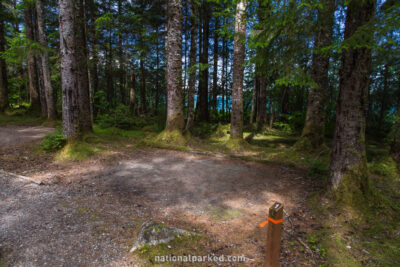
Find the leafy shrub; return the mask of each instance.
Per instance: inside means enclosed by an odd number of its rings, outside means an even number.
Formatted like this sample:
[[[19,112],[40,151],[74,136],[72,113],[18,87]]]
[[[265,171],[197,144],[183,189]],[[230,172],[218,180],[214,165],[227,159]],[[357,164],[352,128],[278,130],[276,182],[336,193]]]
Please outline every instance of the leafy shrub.
[[[305,118],[305,113],[303,112],[297,111],[290,114],[282,114],[282,117],[285,118],[290,127],[291,131],[294,131],[299,132],[303,129]]]
[[[56,151],[62,149],[66,144],[66,137],[65,137],[62,135],[60,130],[57,130],[56,132],[49,134],[45,137],[41,143],[41,146],[43,150],[48,151]]]
[[[205,122],[199,122],[193,126],[192,133],[194,136],[202,138],[206,138],[210,136],[213,132],[217,130],[218,126],[218,124],[209,123]]]
[[[101,128],[105,128],[114,127],[126,130],[137,128],[143,128],[147,124],[145,120],[140,118],[133,118],[128,107],[124,105],[118,105],[115,109],[108,113],[98,115],[97,122]]]
[[[290,124],[282,122],[274,122],[274,126],[279,129],[285,132],[292,132],[292,126],[291,128]]]

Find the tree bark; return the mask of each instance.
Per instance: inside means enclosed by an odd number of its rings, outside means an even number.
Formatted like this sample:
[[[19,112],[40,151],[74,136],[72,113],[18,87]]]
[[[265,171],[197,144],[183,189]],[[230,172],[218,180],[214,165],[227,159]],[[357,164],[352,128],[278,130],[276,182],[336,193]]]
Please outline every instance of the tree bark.
[[[394,138],[391,144],[391,146],[390,151],[392,156],[396,161],[400,161],[400,136],[398,135],[396,136],[394,136]],[[400,127],[400,123],[398,120],[400,117],[400,73],[398,73],[398,77],[397,82],[398,80],[397,99],[397,120],[394,126],[392,127],[396,127],[396,129],[399,129]]]
[[[91,23],[89,25],[89,33],[88,39],[91,45],[91,51],[90,51],[92,59],[89,66],[90,70],[91,87],[92,93],[92,100],[91,98],[93,118],[96,118],[98,111],[98,99],[95,97],[99,87],[98,63],[98,38],[97,38],[95,21],[97,18],[97,8],[95,4],[94,0],[89,0],[89,11]]]
[[[254,117],[256,112],[256,103],[258,87],[258,77],[254,77],[253,82],[253,87],[251,103],[250,120],[250,124],[252,125],[254,121]]]
[[[386,111],[387,94],[388,90],[388,84],[389,68],[388,64],[385,64],[383,76],[383,89],[381,97],[379,120],[378,121],[378,134],[381,133],[382,127],[383,122]]]
[[[363,36],[363,46],[356,48],[351,47],[343,51],[340,78],[337,110],[330,169],[330,183],[333,190],[336,190],[342,183],[346,183],[345,187],[349,190],[355,189],[365,193],[367,189],[367,171],[365,145],[365,112],[369,82],[369,77],[371,70],[371,48],[366,48],[372,44],[373,32],[369,30],[368,35]],[[372,22],[375,16],[376,0],[354,0],[349,3],[346,18],[344,40],[348,40],[360,27]]]
[[[92,131],[92,124],[90,110],[89,87],[88,79],[87,62],[86,37],[84,17],[84,0],[59,0],[60,43],[61,59],[62,105],[63,117],[63,134],[69,139],[73,139],[80,138],[84,132]]]
[[[315,36],[313,53],[311,78],[315,83],[315,87],[311,88],[308,98],[308,102],[305,125],[302,132],[302,136],[303,140],[308,140],[312,147],[315,148],[319,147],[324,142],[325,106],[325,101],[328,88],[329,55],[322,54],[320,50],[325,47],[329,46],[331,43],[333,29],[335,6],[335,0],[323,0],[323,8],[318,10],[317,32]]]
[[[203,66],[203,68],[199,75],[200,75],[199,80],[199,94],[198,98],[199,106],[199,121],[209,121],[208,98],[208,78],[209,72],[208,68],[204,68],[205,65],[208,65],[208,61],[209,33],[209,11],[208,4],[206,0],[204,0],[202,8],[203,13],[202,26],[203,30],[202,39],[202,52],[200,55],[200,62]]]
[[[266,82],[265,73],[266,68],[263,62],[258,61],[256,64],[256,73],[258,74],[257,81],[258,87],[257,85],[256,98],[256,122],[258,130],[262,128],[266,123],[266,116],[267,112],[266,105],[267,101],[266,88]],[[266,29],[265,24],[267,21],[270,14],[270,1],[258,0],[259,7],[257,9],[257,14],[262,31]],[[256,52],[258,56],[258,59],[262,58],[262,53],[266,49],[258,47]]]
[[[257,129],[261,129],[266,123],[267,117],[266,118],[267,113],[266,106],[267,101],[266,90],[266,79],[263,75],[259,77],[258,95],[257,100],[257,120],[256,118],[257,125]]]
[[[130,75],[130,93],[129,102],[130,110],[132,115],[136,115],[137,109],[136,100],[135,83],[135,77],[134,72],[135,71],[131,70]]]
[[[244,68],[245,49],[246,17],[246,0],[240,0],[237,4],[236,8],[235,27],[234,47],[233,76],[232,101],[231,128],[231,139],[243,139],[243,90]]]
[[[184,127],[184,115],[182,101],[182,50],[182,0],[171,0],[167,2],[167,22],[166,45],[165,43],[166,51],[166,72],[167,94],[167,111],[166,130],[171,131],[177,130],[182,131]]]
[[[123,29],[123,26],[119,20],[118,41],[118,46],[119,66],[119,74],[118,72],[119,78],[119,89],[120,103],[126,105],[126,91],[124,77],[125,79],[125,60],[123,50],[123,37],[122,33]],[[121,17],[123,12],[122,7],[122,0],[118,0],[118,13],[119,17]]]
[[[226,44],[226,40],[225,35],[222,39],[222,68],[221,81],[222,99],[222,111],[221,109],[222,116],[222,120],[225,120],[225,94],[226,78],[227,74],[226,73],[226,50],[227,45]]]
[[[30,111],[33,113],[40,113],[41,109],[40,104],[41,106],[39,95],[39,89],[37,73],[36,69],[37,65],[33,53],[28,53],[27,58],[28,83],[30,101]],[[24,11],[25,27],[26,36],[30,41],[34,41],[34,29],[32,6],[27,6]]]
[[[212,98],[212,104],[214,113],[218,112],[217,111],[217,89],[218,69],[218,34],[219,24],[218,17],[216,17],[215,20],[214,38],[214,42],[213,69],[213,79]]]
[[[7,108],[9,104],[8,99],[8,89],[7,70],[6,63],[4,59],[0,57],[0,112],[4,112],[6,108]],[[2,16],[0,23],[0,53],[5,51],[5,47],[6,43],[5,39],[4,20],[3,22],[4,14],[3,7],[0,2],[0,13]]]
[[[57,118],[56,101],[55,96],[55,92],[52,87],[51,83],[51,79],[49,63],[48,51],[48,47],[46,33],[44,16],[43,11],[42,0],[36,0],[36,10],[38,30],[38,40],[41,45],[43,49],[41,52],[41,58],[42,68],[44,87],[46,95],[47,111],[47,115],[48,119],[54,120]]]
[[[197,16],[197,7],[195,1],[191,1],[191,25],[190,32],[191,42],[190,46],[189,65],[189,70],[188,93],[188,112],[186,126],[186,131],[190,131],[193,125],[195,115],[194,104],[195,89],[196,77],[196,69],[197,71],[196,65],[197,53],[196,55],[197,47],[197,26],[198,28],[197,21],[198,17]]]
[[[157,36],[156,53],[156,89],[155,106],[155,111],[157,115],[160,101],[160,85],[158,75],[159,77],[159,62],[160,64],[159,55],[159,30],[157,25]]]
[[[144,114],[147,112],[147,108],[146,91],[146,72],[144,64],[144,59],[141,55],[140,60],[140,70],[141,78],[140,76],[141,85],[140,89],[141,109],[142,114]]]

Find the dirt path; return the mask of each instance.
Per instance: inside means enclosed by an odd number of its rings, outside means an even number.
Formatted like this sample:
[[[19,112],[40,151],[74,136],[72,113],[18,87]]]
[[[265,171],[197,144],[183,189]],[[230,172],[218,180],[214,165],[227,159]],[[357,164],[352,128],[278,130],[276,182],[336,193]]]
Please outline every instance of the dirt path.
[[[37,126],[28,127],[24,126],[8,126],[6,127],[0,127],[0,147],[6,147],[24,144],[30,142],[39,140],[45,137],[49,133],[53,132],[55,128],[52,128]]]
[[[63,266],[105,266],[137,266],[136,258],[127,252],[135,239],[135,232],[143,221],[151,220],[198,232],[211,240],[207,253],[230,255],[246,255],[247,259],[246,266],[259,266],[263,259],[266,230],[258,226],[266,217],[268,208],[275,200],[284,203],[286,211],[290,214],[294,227],[285,219],[284,228],[303,239],[314,221],[305,208],[308,191],[312,190],[309,182],[297,171],[282,167],[277,167],[231,159],[220,158],[163,150],[153,149],[149,150],[137,150],[128,157],[108,166],[98,160],[79,164],[63,169],[63,175],[68,177],[67,183],[40,186],[5,175],[0,175],[0,251],[4,260],[11,266]],[[294,238],[285,232],[282,244],[281,262],[285,265],[302,265],[309,266],[313,260],[310,255],[302,251],[300,244],[293,245]],[[50,170],[39,174],[47,179],[60,175]]]

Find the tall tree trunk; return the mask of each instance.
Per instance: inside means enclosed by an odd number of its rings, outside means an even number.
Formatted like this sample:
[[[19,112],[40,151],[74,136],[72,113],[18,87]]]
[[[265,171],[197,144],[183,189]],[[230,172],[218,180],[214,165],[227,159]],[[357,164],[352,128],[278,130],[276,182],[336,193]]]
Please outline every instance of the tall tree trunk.
[[[197,21],[198,17],[197,16],[197,10],[196,1],[191,1],[191,19],[190,38],[191,36],[189,63],[189,70],[188,93],[188,112],[186,126],[186,130],[190,131],[193,125],[195,115],[194,104],[195,89],[196,79],[196,60],[197,56],[196,52],[197,48],[197,26],[198,28]]]
[[[159,30],[157,26],[157,36],[156,53],[156,90],[155,105],[155,109],[156,115],[158,112],[159,105],[160,99],[160,94],[159,77],[158,79],[159,73],[159,36]]]
[[[209,72],[208,67],[204,68],[205,65],[208,65],[208,61],[209,33],[209,9],[207,1],[203,0],[203,4],[202,8],[203,14],[202,26],[203,30],[202,39],[202,52],[200,56],[200,62],[203,66],[201,73],[200,71],[199,90],[199,95],[198,99],[199,103],[199,121],[209,121],[208,98],[208,78]]]
[[[46,95],[47,111],[47,115],[48,119],[54,120],[57,118],[56,101],[55,96],[55,92],[52,87],[51,83],[51,79],[49,63],[48,51],[48,47],[46,33],[44,16],[43,11],[42,0],[36,0],[36,10],[38,30],[38,40],[43,48],[41,52],[41,58],[42,68],[44,87]]]
[[[137,110],[136,101],[135,83],[135,77],[134,72],[135,71],[131,70],[130,75],[130,93],[129,102],[130,110],[132,115],[136,115]]]
[[[213,107],[213,111],[216,112],[217,110],[217,88],[218,68],[218,36],[219,22],[218,17],[215,17],[215,21],[214,38],[214,44],[213,67],[213,80],[212,97],[213,103],[212,101]]]
[[[281,106],[280,104],[281,110],[281,114],[288,114],[289,112],[289,90],[287,86],[284,86],[281,102]]]
[[[376,132],[380,133],[382,128],[383,121],[386,111],[387,94],[388,88],[388,80],[389,72],[388,68],[389,68],[388,64],[385,64],[383,76],[383,90],[381,98],[380,112],[379,116],[378,125],[378,131]]]
[[[147,108],[146,91],[146,72],[144,64],[144,59],[141,55],[140,60],[140,72],[141,76],[140,78],[141,84],[140,91],[141,107],[141,111],[143,114],[147,112]]]
[[[108,102],[112,105],[110,106],[115,106],[115,93],[114,89],[113,68],[113,59],[112,38],[112,30],[110,27],[109,31],[108,42],[108,46],[106,49],[106,65],[105,69],[106,75],[107,82],[106,80],[107,88],[107,96]],[[109,9],[110,11],[110,6]],[[108,47],[108,52],[107,50]]]
[[[272,128],[274,123],[275,117],[275,104],[272,98],[271,100],[271,112],[269,122],[269,128]]]
[[[98,40],[96,32],[96,26],[94,22],[97,18],[97,8],[95,4],[94,0],[89,0],[89,11],[91,23],[89,25],[89,33],[88,39],[91,45],[91,51],[90,51],[92,59],[90,63],[90,76],[91,82],[92,100],[91,98],[93,118],[97,118],[98,108],[98,100],[95,96],[98,91],[99,87],[98,64]]]
[[[222,102],[222,111],[221,109],[222,115],[222,120],[226,119],[225,118],[225,93],[226,79],[226,75],[227,75],[225,70],[226,62],[226,42],[225,35],[222,39],[222,71],[221,78]],[[225,22],[225,19],[224,20]]]
[[[63,112],[63,134],[69,139],[73,139],[80,138],[84,132],[92,130],[92,124],[90,110],[89,89],[87,65],[86,35],[84,17],[84,0],[59,0],[60,45],[61,57],[62,110]]]
[[[395,136],[393,142],[392,140],[390,151],[392,155],[392,156],[395,160],[400,161],[400,136],[398,135],[396,136]],[[400,115],[400,73],[398,73],[398,77],[397,82],[398,80],[397,99],[397,116],[399,119]],[[400,123],[397,121],[395,125],[393,125],[393,127],[400,128]]]
[[[331,43],[333,29],[335,6],[335,0],[323,0],[322,4],[323,8],[318,9],[317,31],[315,36],[312,63],[311,79],[315,82],[315,86],[311,88],[308,98],[308,102],[305,125],[302,132],[302,140],[307,140],[313,148],[317,148],[324,142],[325,106],[325,101],[328,88],[329,55],[322,54],[320,50],[325,47],[329,46]]]
[[[237,4],[236,8],[235,27],[234,49],[233,76],[232,101],[231,128],[231,139],[243,139],[243,90],[244,68],[246,28],[246,0],[240,0]]]
[[[258,78],[256,77],[254,77],[253,82],[253,87],[251,103],[250,120],[250,124],[252,125],[254,121],[254,118],[256,110],[256,96],[258,89]]]
[[[125,60],[123,50],[123,35],[122,37],[123,26],[119,20],[118,41],[118,49],[119,65],[119,69],[118,73],[119,77],[119,89],[120,103],[124,104],[125,106],[126,102],[126,91],[124,77],[125,79]],[[123,12],[122,7],[122,0],[118,0],[118,5],[117,3],[118,9],[118,13],[119,17],[121,17]]]
[[[4,112],[6,108],[7,108],[9,104],[8,99],[8,89],[7,70],[6,63],[4,59],[0,57],[0,112]],[[5,44],[6,46],[5,36],[4,21],[3,21],[5,17],[4,12],[4,8],[0,2],[0,13],[1,17],[0,26],[0,53],[5,51]]]
[[[266,91],[266,79],[263,75],[259,77],[258,97],[257,98],[257,120],[256,118],[257,125],[257,129],[261,129],[266,123],[266,112],[267,114],[266,105],[267,100]]]
[[[39,89],[37,73],[36,69],[37,65],[33,53],[28,53],[27,58],[28,83],[30,99],[30,111],[33,113],[40,113],[41,109],[40,104],[41,106],[39,95]],[[25,8],[24,15],[26,36],[30,41],[34,41],[34,28],[32,7],[30,5]]]
[[[266,112],[267,114],[266,106],[267,100],[266,89],[266,85],[265,70],[266,68],[264,63],[259,60],[256,64],[256,73],[258,73],[258,77],[257,81],[258,83],[256,97],[257,105],[256,116],[257,130],[261,129],[266,123]],[[260,24],[263,25],[266,23],[270,14],[270,1],[258,0],[259,7],[257,9],[257,14]],[[262,58],[262,52],[264,52],[265,48],[257,48],[258,59]],[[265,26],[262,26],[261,29],[265,30]]]
[[[371,70],[371,49],[367,48],[372,42],[373,33],[371,29],[367,35],[363,35],[364,46],[356,48],[351,47],[343,51],[340,78],[337,110],[330,169],[330,182],[333,190],[337,189],[342,183],[346,183],[345,189],[352,191],[357,190],[365,193],[368,185],[367,178],[368,180],[365,146],[365,116],[366,100],[369,83],[369,77]],[[376,0],[354,0],[349,3],[346,18],[344,40],[348,40],[359,28],[373,21],[375,14]]]
[[[182,81],[182,0],[169,0],[167,3],[167,22],[166,45],[165,43],[166,51],[166,72],[167,94],[167,111],[166,130],[171,131],[177,130],[182,131],[184,127],[184,115],[182,101],[182,87],[181,89]]]

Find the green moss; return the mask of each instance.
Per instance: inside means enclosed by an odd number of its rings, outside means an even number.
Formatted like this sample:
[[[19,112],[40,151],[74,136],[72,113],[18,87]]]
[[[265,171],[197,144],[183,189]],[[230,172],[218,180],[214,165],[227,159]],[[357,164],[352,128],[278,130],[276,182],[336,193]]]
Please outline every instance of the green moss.
[[[368,202],[371,196],[368,172],[366,163],[364,162],[359,165],[359,166],[354,168],[347,173],[342,179],[339,186],[336,190],[332,191],[332,195],[336,201],[341,204],[358,207],[363,206]]]
[[[167,243],[164,243],[152,246],[150,245],[146,245],[136,251],[135,253],[139,258],[144,266],[154,266],[159,264],[163,266],[176,266],[176,262],[155,262],[156,256],[175,255],[179,256],[188,255],[208,255],[204,251],[206,248],[204,243],[204,239],[199,235],[191,234],[193,235],[188,235],[178,236],[173,240]],[[203,266],[205,263],[190,263],[190,266]]]
[[[179,146],[185,146],[187,145],[187,141],[186,139],[180,131],[176,130],[172,131],[165,130],[159,134],[154,138],[154,142],[161,144]]]
[[[303,137],[299,140],[303,140],[302,142],[306,144],[299,144],[300,147],[300,145],[304,145],[311,146],[311,149],[315,149],[322,145],[324,142],[324,126],[311,124],[306,124],[303,129],[302,136]]]
[[[353,256],[349,248],[347,248],[346,241],[340,237],[333,234],[323,242],[321,245],[328,248],[326,254],[327,266],[346,267],[354,267],[363,266],[358,259]]]
[[[309,138],[303,137],[297,141],[293,147],[294,150],[303,151],[313,151],[314,149],[313,145]]]
[[[225,144],[228,149],[234,152],[245,151],[250,149],[250,145],[244,140],[239,138],[230,138]]]
[[[210,138],[213,139],[219,139],[224,137],[228,137],[230,132],[230,124],[223,124],[219,123],[215,129],[215,131],[211,134]]]
[[[162,231],[160,230],[163,229],[168,228],[168,226],[161,224],[157,224],[159,225],[154,225],[149,228],[145,230],[144,235],[146,235],[153,231],[154,230],[156,232]]]
[[[58,152],[56,156],[56,160],[63,161],[77,161],[84,160],[88,158],[101,151],[101,149],[85,142],[73,141],[69,142],[68,142],[66,146],[59,152]]]

